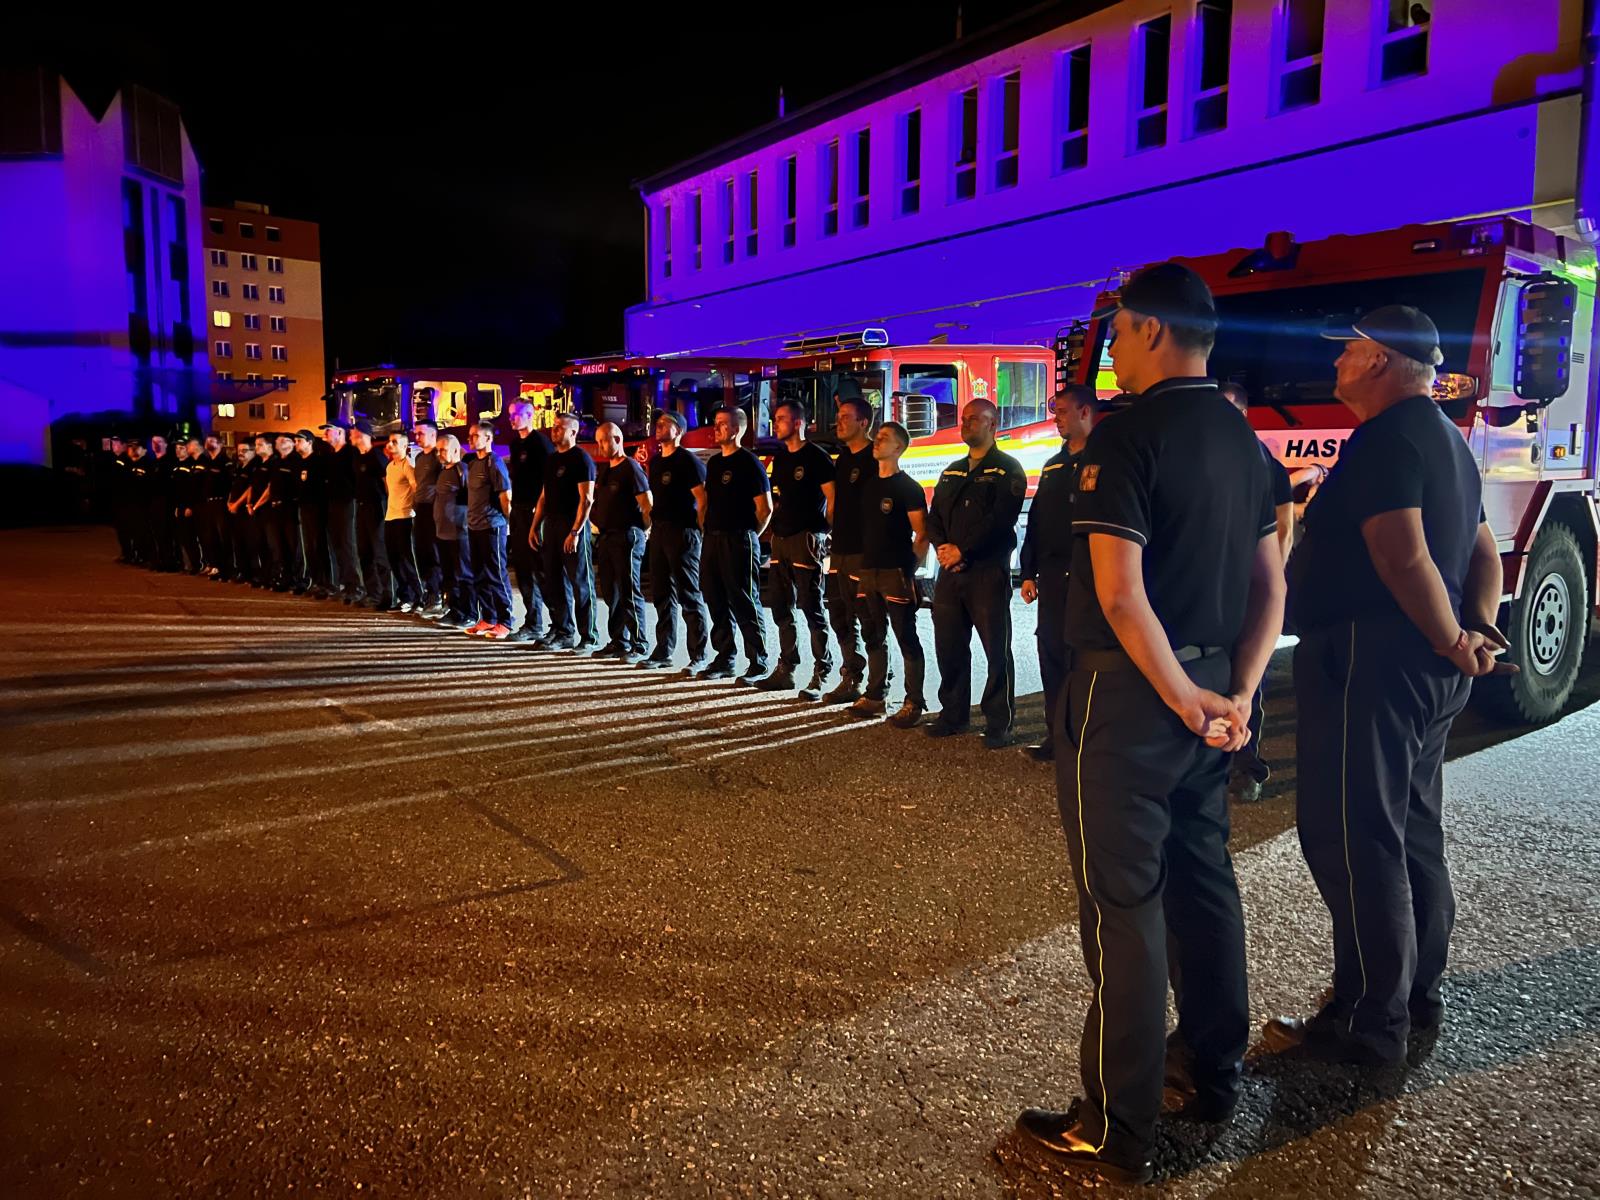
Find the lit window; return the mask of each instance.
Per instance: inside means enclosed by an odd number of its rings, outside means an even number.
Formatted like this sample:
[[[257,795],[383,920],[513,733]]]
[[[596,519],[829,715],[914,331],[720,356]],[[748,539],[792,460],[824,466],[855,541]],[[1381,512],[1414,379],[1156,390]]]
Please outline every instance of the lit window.
[[[1170,62],[1171,16],[1167,14],[1138,26],[1135,33],[1136,78],[1140,81],[1136,99],[1133,149],[1139,151],[1165,146],[1167,139],[1167,111]]]
[[[919,107],[905,114],[900,120],[900,215],[912,215],[920,210],[920,177],[922,128],[921,111]]]
[[[1277,15],[1278,67],[1277,111],[1284,111],[1315,104],[1319,101],[1324,38],[1325,0],[1283,0]]]
[[[1014,187],[1019,179],[1021,77],[1020,70],[1008,74],[998,81],[996,89],[999,110],[998,149],[995,159],[993,180],[996,190]]]
[[[1088,140],[1090,97],[1091,46],[1085,45],[1063,52],[1058,59],[1057,86],[1057,117],[1059,125],[1057,170],[1064,172],[1082,168],[1088,164]]]
[[[978,98],[978,89],[974,85],[955,96],[954,118],[958,137],[954,159],[954,199],[958,201],[970,199],[976,195],[977,182]]]
[[[1432,0],[1422,3],[1412,0],[1384,0],[1384,21],[1378,33],[1378,78],[1381,83],[1427,74],[1428,47]]]
[[[214,310],[212,314],[212,322],[214,327],[219,328],[227,328],[231,327],[231,312],[224,310]]]
[[[230,419],[234,417],[235,413],[234,405],[230,403],[219,403],[214,410],[215,416],[220,419]],[[229,378],[227,372],[217,372],[218,381],[226,382]]]
[[[1233,0],[1198,0],[1194,28],[1198,43],[1195,62],[1195,87],[1190,109],[1190,132],[1194,136],[1226,128]]]

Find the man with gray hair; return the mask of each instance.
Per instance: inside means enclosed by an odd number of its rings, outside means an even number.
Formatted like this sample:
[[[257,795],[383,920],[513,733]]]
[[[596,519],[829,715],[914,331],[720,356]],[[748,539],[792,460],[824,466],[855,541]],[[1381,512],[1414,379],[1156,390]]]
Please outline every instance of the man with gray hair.
[[[550,648],[588,653],[598,648],[594,610],[589,515],[594,495],[595,463],[587,451],[577,445],[579,418],[569,412],[558,417],[554,430],[556,451],[546,460],[543,490],[536,507],[530,533],[530,544],[541,551],[551,626],[546,645]]]
[[[535,508],[543,491],[544,467],[553,450],[549,437],[534,426],[535,407],[526,401],[516,401],[508,407],[508,416],[513,432],[509,439],[506,465],[511,483],[512,503],[509,532],[510,565],[524,606],[523,623],[509,637],[512,642],[536,642],[545,622],[542,571],[539,554],[530,536]]]

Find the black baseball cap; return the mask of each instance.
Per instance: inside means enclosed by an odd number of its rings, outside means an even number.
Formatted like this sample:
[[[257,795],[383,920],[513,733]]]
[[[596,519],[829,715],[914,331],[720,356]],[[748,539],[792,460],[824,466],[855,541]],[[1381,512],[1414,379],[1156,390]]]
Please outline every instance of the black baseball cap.
[[[358,418],[352,422],[349,428],[354,431],[361,432],[369,436],[373,434],[373,428],[371,422],[365,418]]]
[[[1137,273],[1120,290],[1114,302],[1095,310],[1090,319],[1106,319],[1123,308],[1165,321],[1188,326],[1216,327],[1218,315],[1210,289],[1194,270],[1174,262],[1155,264]]]
[[[318,430],[325,430],[334,429],[347,430],[351,427],[347,423],[339,421],[324,423],[318,426]]]
[[[308,429],[302,428],[295,431],[293,436],[297,439],[303,439],[309,441],[313,441],[317,440],[314,434]]]
[[[1427,315],[1415,307],[1406,305],[1390,305],[1373,310],[1349,326],[1330,328],[1322,332],[1322,338],[1341,341],[1368,340],[1425,365],[1436,367],[1444,362],[1437,326]]]
[[[682,414],[671,410],[657,410],[656,419],[665,418],[675,425],[680,434],[687,431],[687,422]]]

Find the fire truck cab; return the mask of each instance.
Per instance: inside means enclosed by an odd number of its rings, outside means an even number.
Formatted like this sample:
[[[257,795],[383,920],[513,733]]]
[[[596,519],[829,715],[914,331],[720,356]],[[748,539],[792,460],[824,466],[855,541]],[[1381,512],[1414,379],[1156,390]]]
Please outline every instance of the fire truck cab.
[[[711,425],[716,409],[730,406],[741,407],[753,415],[770,402],[770,367],[760,359],[612,356],[571,361],[561,372],[561,386],[568,409],[580,416],[580,442],[593,443],[598,425],[607,421],[617,423],[632,454],[653,446],[653,414],[659,410],[681,413],[689,427],[682,444],[703,453],[714,447]]]
[[[465,442],[469,425],[486,420],[495,424],[497,444],[503,447],[510,430],[506,407],[518,400],[533,405],[536,428],[547,428],[561,410],[558,372],[438,367],[396,368],[392,363],[379,366],[336,372],[327,402],[328,421],[347,423],[362,416],[372,423],[375,438],[382,439],[395,431],[410,433],[418,421],[433,421],[442,433],[453,433]]]
[[[1222,323],[1210,364],[1214,378],[1241,383],[1249,395],[1251,426],[1292,473],[1306,464],[1333,465],[1353,426],[1352,414],[1334,396],[1336,345],[1320,337],[1323,330],[1386,304],[1411,304],[1426,312],[1439,328],[1444,356],[1434,397],[1466,438],[1483,471],[1485,512],[1499,542],[1506,579],[1500,621],[1521,674],[1482,681],[1479,692],[1507,717],[1524,721],[1545,720],[1562,710],[1579,674],[1595,611],[1600,502],[1596,481],[1595,256],[1591,247],[1515,219],[1497,219],[1453,224],[1423,225],[1297,244],[1288,234],[1273,234],[1263,247],[1180,260],[1201,274],[1214,293]],[[1080,326],[1061,341],[1063,376],[1090,383],[1106,368],[1107,320]]]

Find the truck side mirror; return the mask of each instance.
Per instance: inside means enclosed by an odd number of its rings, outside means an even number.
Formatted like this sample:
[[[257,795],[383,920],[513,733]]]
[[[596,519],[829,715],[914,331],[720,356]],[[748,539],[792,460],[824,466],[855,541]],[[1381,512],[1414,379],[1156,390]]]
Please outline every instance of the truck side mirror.
[[[914,440],[932,435],[937,430],[937,416],[936,401],[932,395],[918,393],[897,393],[903,422],[910,436]]]
[[[1526,283],[1520,291],[1515,347],[1514,392],[1518,398],[1545,405],[1566,394],[1570,383],[1573,327],[1578,295],[1577,284],[1551,276],[1540,276]]]

